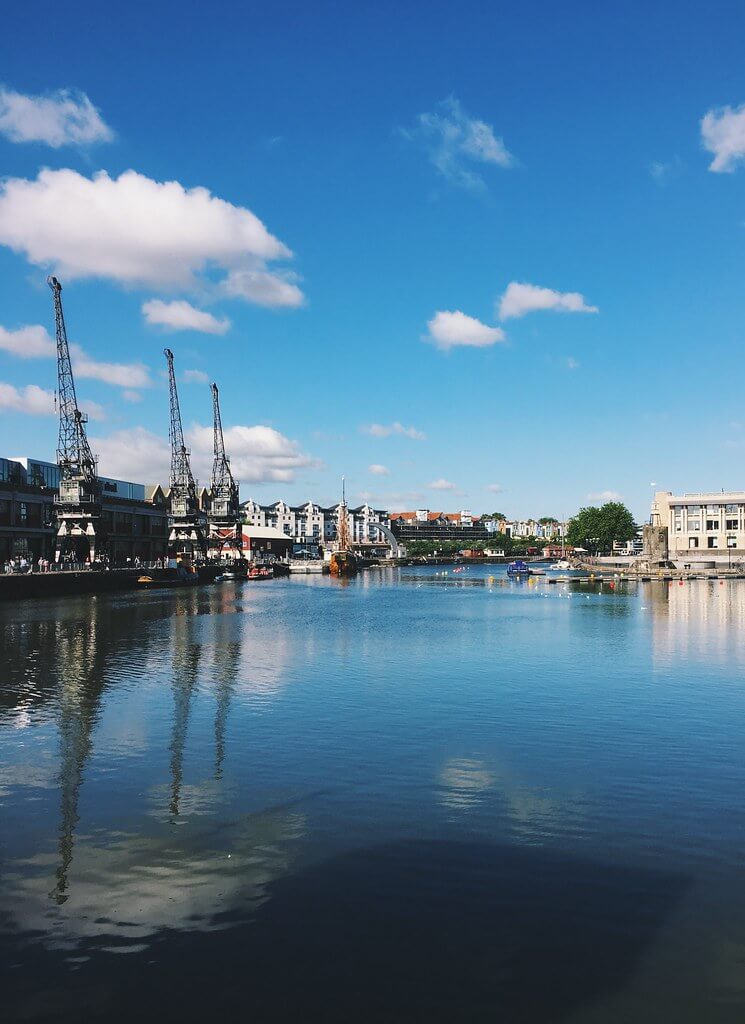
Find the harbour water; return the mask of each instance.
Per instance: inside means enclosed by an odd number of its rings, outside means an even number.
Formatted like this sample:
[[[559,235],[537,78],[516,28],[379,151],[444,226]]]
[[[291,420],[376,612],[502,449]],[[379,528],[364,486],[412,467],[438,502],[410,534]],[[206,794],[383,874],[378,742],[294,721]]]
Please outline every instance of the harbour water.
[[[228,583],[186,591],[127,593],[28,602],[0,608],[0,1017],[5,1022],[144,1019],[293,1021],[724,1022],[745,1020],[745,581],[604,585],[509,582],[503,572],[474,566],[460,576],[416,569],[371,570],[350,581],[310,575],[260,584]]]

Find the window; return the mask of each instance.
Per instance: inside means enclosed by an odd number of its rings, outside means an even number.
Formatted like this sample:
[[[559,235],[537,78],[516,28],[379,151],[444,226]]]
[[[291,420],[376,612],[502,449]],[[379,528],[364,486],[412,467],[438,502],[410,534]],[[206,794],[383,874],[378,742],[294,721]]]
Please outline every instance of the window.
[[[727,536],[727,548],[737,548],[737,540],[735,536]]]
[[[718,547],[718,538],[716,536],[707,538],[708,544],[708,548],[712,549]]]
[[[726,531],[737,531],[739,527],[738,518],[726,518]]]
[[[701,529],[701,521],[699,517],[692,518],[689,514],[688,521],[688,529],[697,531]]]
[[[698,537],[693,536],[695,537],[689,537],[689,548],[697,548],[698,546]]]
[[[719,519],[706,519],[706,531],[719,531]]]
[[[726,504],[725,508],[726,514],[736,514],[738,511],[738,504]]]
[[[24,502],[19,502],[19,517],[21,522],[25,524],[28,519],[28,505]]]
[[[707,514],[712,515],[718,515],[719,511],[719,506],[717,505],[711,504],[706,506],[706,510]]]

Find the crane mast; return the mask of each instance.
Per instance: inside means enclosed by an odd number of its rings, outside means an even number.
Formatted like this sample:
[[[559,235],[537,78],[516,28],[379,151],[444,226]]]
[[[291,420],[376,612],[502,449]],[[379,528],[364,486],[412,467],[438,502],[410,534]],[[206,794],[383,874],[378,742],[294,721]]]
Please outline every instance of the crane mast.
[[[101,527],[101,489],[95,460],[88,441],[85,426],[88,418],[78,407],[61,297],[62,286],[56,277],[48,277],[48,282],[53,294],[57,358],[59,425],[57,460],[60,472],[59,494],[56,500],[57,534],[55,550],[55,560],[69,556],[76,560],[93,562],[103,539]]]
[[[211,484],[210,533],[210,552],[216,557],[222,557],[226,548],[235,550],[234,557],[242,557],[242,542],[241,519],[239,504],[239,489],[232,475],[229,459],[226,455],[220,409],[218,385],[214,381],[211,385],[213,404],[213,427],[214,453]]]
[[[200,509],[196,491],[196,486],[190,465],[189,452],[185,445],[174,368],[174,357],[171,349],[164,349],[168,367],[170,398],[170,420],[169,437],[171,449],[169,539],[169,553],[171,557],[192,559],[206,556],[206,517]]]

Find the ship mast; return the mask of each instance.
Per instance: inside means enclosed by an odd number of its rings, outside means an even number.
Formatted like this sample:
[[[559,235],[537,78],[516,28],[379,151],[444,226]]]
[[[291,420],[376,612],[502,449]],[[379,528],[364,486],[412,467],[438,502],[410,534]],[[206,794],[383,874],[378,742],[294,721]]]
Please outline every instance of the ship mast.
[[[338,508],[337,541],[338,550],[343,551],[349,550],[351,546],[351,540],[348,521],[348,509],[345,496],[345,478],[342,476],[342,500]]]

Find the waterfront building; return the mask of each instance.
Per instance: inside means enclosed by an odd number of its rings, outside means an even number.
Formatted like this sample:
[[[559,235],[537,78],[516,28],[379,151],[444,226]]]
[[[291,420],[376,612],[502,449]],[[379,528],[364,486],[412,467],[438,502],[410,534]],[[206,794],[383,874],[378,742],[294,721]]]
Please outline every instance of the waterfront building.
[[[246,524],[255,527],[266,527],[276,529],[299,545],[320,545],[333,543],[337,538],[340,503],[325,508],[311,501],[293,507],[282,500],[264,506],[250,498],[240,505]],[[380,524],[384,527],[390,527],[388,512],[365,504],[347,510],[349,534],[353,543],[361,546],[386,544],[374,524]]]
[[[651,526],[667,528],[669,555],[671,559],[693,556],[715,557],[718,552],[729,557],[745,555],[745,491],[686,493],[679,495],[667,491],[656,493],[652,502]]]
[[[520,520],[494,519],[490,517],[484,517],[485,526],[490,533],[497,533],[516,538],[522,538],[533,537],[548,540],[565,537],[567,523],[554,520],[547,523],[542,523],[534,519]]]
[[[242,525],[242,549],[244,557],[249,561],[260,561],[267,562],[288,560],[293,546],[293,541],[284,531],[271,527],[254,526]]]
[[[476,541],[487,540],[491,535],[479,516],[475,516],[468,510],[454,513],[434,512],[427,509],[420,509],[413,511],[396,512],[390,514],[390,527],[397,539],[403,543],[419,541],[456,542],[462,543],[466,546]]]
[[[612,554],[630,557],[640,557],[643,553],[644,544],[643,543],[643,530],[640,528],[634,538],[628,541],[622,542],[614,541],[612,547]]]
[[[56,533],[56,523],[54,505],[59,489],[59,467],[55,464],[25,457],[0,458],[0,563],[15,558],[25,558],[36,563],[40,557],[53,562]],[[108,553],[112,562],[125,562],[128,557],[150,560],[165,556],[167,535],[167,515],[164,496],[148,499],[145,485],[100,476],[102,491],[101,529],[108,537]]]

